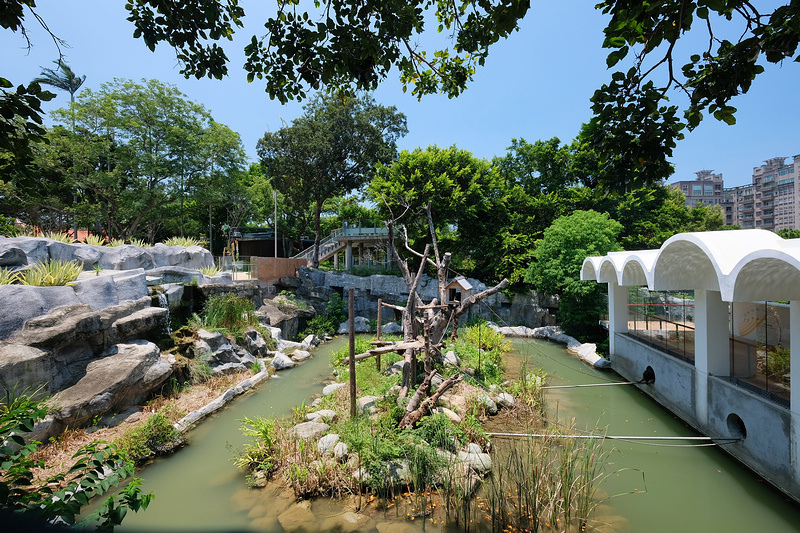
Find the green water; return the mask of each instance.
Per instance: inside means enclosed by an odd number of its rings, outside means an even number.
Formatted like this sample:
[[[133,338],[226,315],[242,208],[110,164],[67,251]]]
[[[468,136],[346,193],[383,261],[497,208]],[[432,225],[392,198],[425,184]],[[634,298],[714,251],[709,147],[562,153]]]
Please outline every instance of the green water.
[[[605,478],[600,486],[601,493],[609,498],[596,510],[593,525],[604,530],[657,533],[692,532],[800,532],[800,507],[716,447],[686,446],[683,440],[679,444],[606,441]],[[575,422],[576,428],[592,430],[596,428],[609,435],[654,436],[697,436],[694,431],[632,385],[551,389],[545,393],[552,417]],[[543,368],[548,374],[548,385],[570,385],[623,381],[617,374],[592,369],[566,353],[561,347],[547,342],[515,339],[513,344],[529,365]]]
[[[800,531],[800,508],[715,447],[657,446],[631,442],[607,441],[604,476],[599,492],[606,497],[595,513],[591,524],[597,531],[632,532],[781,532]],[[173,455],[153,463],[137,474],[144,479],[144,490],[156,492],[156,499],[146,511],[128,515],[119,531],[128,533],[140,531],[251,531],[283,531],[270,510],[283,495],[245,488],[244,477],[230,461],[235,449],[243,445],[239,420],[245,417],[288,415],[294,405],[310,402],[313,395],[322,391],[322,381],[330,376],[329,353],[348,344],[346,338],[339,338],[315,351],[314,358],[262,384],[256,393],[239,398],[212,418],[205,421],[189,434],[189,444]],[[631,385],[549,390],[547,395],[553,418],[572,420],[581,429],[599,428],[611,435],[695,435],[689,428]],[[614,373],[592,370],[558,346],[545,341],[513,340],[517,353],[511,355],[547,371],[550,385],[582,384],[621,381]]]
[[[143,490],[155,492],[156,498],[146,511],[128,515],[119,531],[237,531],[261,529],[252,515],[252,508],[260,503],[252,498],[262,492],[246,489],[244,476],[230,460],[247,439],[240,432],[240,420],[246,417],[281,417],[291,413],[291,408],[304,402],[310,403],[313,395],[321,393],[324,379],[331,377],[329,358],[331,352],[347,345],[347,337],[340,337],[313,351],[313,358],[262,383],[255,393],[251,393],[237,399],[215,415],[204,421],[188,434],[188,445],[169,457],[160,459],[136,474],[144,479]]]

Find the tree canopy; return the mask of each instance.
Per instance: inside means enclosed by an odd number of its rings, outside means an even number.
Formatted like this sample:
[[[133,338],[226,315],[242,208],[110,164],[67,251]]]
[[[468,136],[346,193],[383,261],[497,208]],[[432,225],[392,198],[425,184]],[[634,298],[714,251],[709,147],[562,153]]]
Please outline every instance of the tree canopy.
[[[762,12],[751,2],[744,0],[669,0],[657,3],[605,0],[594,6],[609,16],[603,46],[608,49],[607,66],[617,69],[592,98],[593,116],[580,139],[593,149],[599,163],[596,183],[608,189],[623,191],[659,182],[673,172],[669,159],[685,128],[694,129],[706,113],[729,124],[735,123],[734,97],[747,92],[755,78],[764,72],[761,62],[798,61],[797,46],[800,41],[800,3],[791,0]],[[278,0],[261,36],[253,36],[245,49],[247,79],[264,81],[267,94],[281,101],[305,98],[311,89],[372,90],[396,68],[402,84],[418,97],[437,92],[455,97],[467,88],[478,66],[484,64],[492,45],[518,29],[520,21],[530,12],[530,0],[499,0],[446,2],[430,0],[315,0],[313,5],[292,0]],[[126,5],[135,33],[152,50],[162,42],[174,48],[184,76],[220,78],[228,74],[228,57],[216,41],[229,38],[243,25],[244,9],[237,0],[204,0],[179,5],[165,0],[130,0]],[[40,101],[52,97],[35,83],[14,87],[10,80],[0,79],[1,148],[25,157],[26,144],[14,139],[40,135]],[[36,13],[34,0],[11,0],[0,16],[0,27],[23,32],[26,12]],[[678,43],[688,34],[705,34],[706,39],[692,40],[685,58],[678,54]],[[683,111],[668,99],[676,92],[689,100]],[[18,131],[9,117],[21,117],[22,131]],[[430,26],[449,39],[431,38]]]
[[[312,208],[314,213],[315,245],[318,249],[321,236],[320,216],[326,199],[346,194],[366,184],[378,163],[388,163],[396,157],[396,140],[407,133],[405,116],[394,108],[378,105],[371,96],[325,95],[319,94],[304,107],[304,114],[289,125],[275,132],[267,132],[256,147],[263,167],[276,189],[289,196],[303,209]],[[315,253],[315,267],[319,254]]]

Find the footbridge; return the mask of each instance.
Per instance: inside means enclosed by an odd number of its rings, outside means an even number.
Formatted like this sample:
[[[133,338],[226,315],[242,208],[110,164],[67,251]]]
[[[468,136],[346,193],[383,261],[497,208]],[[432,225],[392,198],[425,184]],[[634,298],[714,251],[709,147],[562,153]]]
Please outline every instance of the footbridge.
[[[319,246],[319,263],[333,258],[335,268],[339,268],[338,262],[340,252],[344,251],[344,269],[349,271],[356,261],[360,265],[374,264],[385,260],[386,251],[389,238],[388,227],[367,227],[346,225],[334,231],[327,237],[321,240]],[[313,262],[314,247],[313,245],[297,254],[292,258],[304,259],[309,263]],[[357,259],[354,255],[354,247],[357,253]]]

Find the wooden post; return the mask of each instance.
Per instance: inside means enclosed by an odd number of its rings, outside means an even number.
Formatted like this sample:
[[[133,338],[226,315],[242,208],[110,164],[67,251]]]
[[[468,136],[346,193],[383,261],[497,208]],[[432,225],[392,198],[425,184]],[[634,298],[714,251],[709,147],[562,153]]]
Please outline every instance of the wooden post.
[[[377,325],[376,340],[381,342],[381,330],[382,322],[381,324],[382,312],[382,299],[378,299],[377,321]],[[376,369],[379,373],[381,370],[381,355],[377,353],[376,360]]]
[[[348,306],[349,345],[349,351],[350,359],[349,363],[350,385],[350,415],[353,419],[356,414],[356,378],[355,355],[355,342],[354,303],[354,288],[348,289],[348,297],[349,301]]]

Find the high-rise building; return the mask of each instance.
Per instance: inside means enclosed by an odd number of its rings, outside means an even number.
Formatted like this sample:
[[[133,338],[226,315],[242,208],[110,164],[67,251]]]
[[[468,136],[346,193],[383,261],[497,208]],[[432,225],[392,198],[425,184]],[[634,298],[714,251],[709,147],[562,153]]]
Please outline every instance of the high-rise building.
[[[792,163],[786,164],[786,157],[776,157],[766,160],[764,165],[753,169],[752,184],[725,189],[724,194],[723,208],[726,225],[737,224],[743,228],[755,228],[776,231],[783,229],[800,229],[800,181],[794,180],[800,173],[800,155],[794,155]]]
[[[724,188],[723,179],[721,174],[713,174],[713,170],[702,170],[695,173],[698,177],[694,180],[679,181],[669,185],[682,191],[686,198],[686,206],[692,208],[703,205],[708,205],[721,204],[723,200],[723,192]]]

